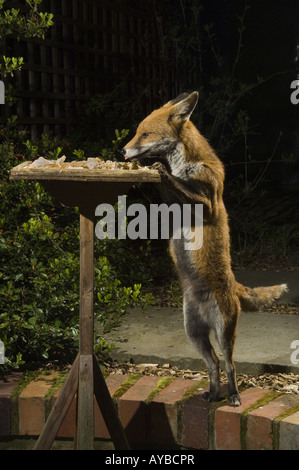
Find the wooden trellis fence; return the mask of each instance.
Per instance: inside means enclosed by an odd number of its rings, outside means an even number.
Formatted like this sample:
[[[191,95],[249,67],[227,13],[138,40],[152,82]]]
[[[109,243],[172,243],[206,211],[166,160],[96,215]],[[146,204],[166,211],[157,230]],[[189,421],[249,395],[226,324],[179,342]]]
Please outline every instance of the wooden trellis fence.
[[[148,39],[153,30],[152,19],[147,17],[142,11],[130,8],[130,2],[124,1],[102,0],[45,0],[42,5],[45,10],[54,14],[54,25],[48,32],[45,40],[41,41],[32,40],[26,41],[7,40],[3,46],[3,53],[9,56],[23,56],[25,65],[16,78],[16,92],[18,99],[15,108],[19,123],[29,128],[33,139],[42,133],[52,132],[61,137],[67,133],[76,120],[83,103],[89,98],[99,93],[104,93],[121,80],[128,71],[133,69],[135,79],[143,82],[148,91],[148,96],[155,96],[160,92],[157,88],[161,85],[157,79],[161,70],[162,63],[159,57],[159,43]],[[126,81],[128,95],[134,97],[134,79]],[[3,120],[8,114],[8,107],[3,105],[0,110]],[[152,107],[149,99],[147,105]],[[15,1],[14,6],[19,4]]]

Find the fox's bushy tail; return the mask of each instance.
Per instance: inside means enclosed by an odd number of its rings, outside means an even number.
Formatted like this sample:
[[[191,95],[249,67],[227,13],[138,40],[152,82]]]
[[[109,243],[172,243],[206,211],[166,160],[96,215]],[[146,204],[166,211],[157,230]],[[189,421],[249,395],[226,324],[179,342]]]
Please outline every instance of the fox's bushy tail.
[[[237,292],[240,302],[242,311],[255,311],[259,310],[263,306],[267,306],[271,305],[274,301],[281,297],[283,293],[288,291],[287,284],[284,284],[266,287],[260,287],[252,288],[246,287],[236,281]]]

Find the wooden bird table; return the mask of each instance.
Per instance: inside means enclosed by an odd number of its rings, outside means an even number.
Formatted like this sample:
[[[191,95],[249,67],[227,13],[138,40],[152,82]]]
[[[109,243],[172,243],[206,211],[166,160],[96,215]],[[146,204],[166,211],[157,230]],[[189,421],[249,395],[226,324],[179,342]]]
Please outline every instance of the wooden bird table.
[[[94,346],[94,237],[95,225],[95,209],[99,203],[115,203],[119,195],[126,194],[131,186],[137,182],[160,182],[160,176],[156,170],[144,169],[131,170],[117,169],[109,170],[105,169],[71,168],[66,169],[59,168],[31,167],[30,163],[25,162],[11,170],[10,180],[38,180],[61,204],[69,206],[78,206],[80,213],[80,296],[79,351],[61,391],[53,407],[36,444],[35,449],[50,449],[73,399],[77,394],[77,407],[75,449],[82,450],[93,449],[94,439],[94,395],[98,404],[116,450],[129,449],[128,443],[113,402],[93,352]]]

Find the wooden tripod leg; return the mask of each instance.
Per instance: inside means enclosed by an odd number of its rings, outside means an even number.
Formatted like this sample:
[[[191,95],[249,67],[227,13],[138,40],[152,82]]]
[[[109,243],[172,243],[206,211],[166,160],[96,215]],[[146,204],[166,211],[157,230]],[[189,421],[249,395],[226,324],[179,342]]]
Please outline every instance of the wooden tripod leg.
[[[97,362],[95,356],[93,356],[94,384],[94,394],[108,430],[116,450],[129,450],[130,448],[124,431],[108,389]]]
[[[46,450],[50,449],[53,443],[61,425],[67,412],[78,389],[78,377],[79,355],[78,355],[73,364],[70,372],[54,405],[34,448],[36,450]]]

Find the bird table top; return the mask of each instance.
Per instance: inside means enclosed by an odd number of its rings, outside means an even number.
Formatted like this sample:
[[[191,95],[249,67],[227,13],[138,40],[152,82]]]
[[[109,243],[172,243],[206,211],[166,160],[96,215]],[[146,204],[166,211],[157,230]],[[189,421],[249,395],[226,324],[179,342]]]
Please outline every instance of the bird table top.
[[[90,205],[94,206],[103,202],[111,203],[116,202],[119,195],[126,194],[133,184],[139,182],[147,182],[160,183],[161,179],[158,171],[149,167],[141,167],[135,162],[119,162],[105,161],[98,158],[89,158],[84,161],[80,161],[66,162],[64,156],[57,160],[48,160],[43,157],[39,157],[38,159],[32,162],[25,162],[13,168],[10,173],[10,180],[33,180],[40,181],[46,189],[64,205],[73,206],[86,206]]]
[[[43,157],[39,157],[38,159],[32,162],[25,162],[13,168],[10,173],[10,180],[55,180],[86,181],[125,182],[160,182],[160,176],[157,170],[152,169],[149,167],[141,167],[135,162],[121,162],[105,161],[98,158],[89,158],[84,161],[80,161],[66,162],[64,156],[57,160],[48,160]]]

